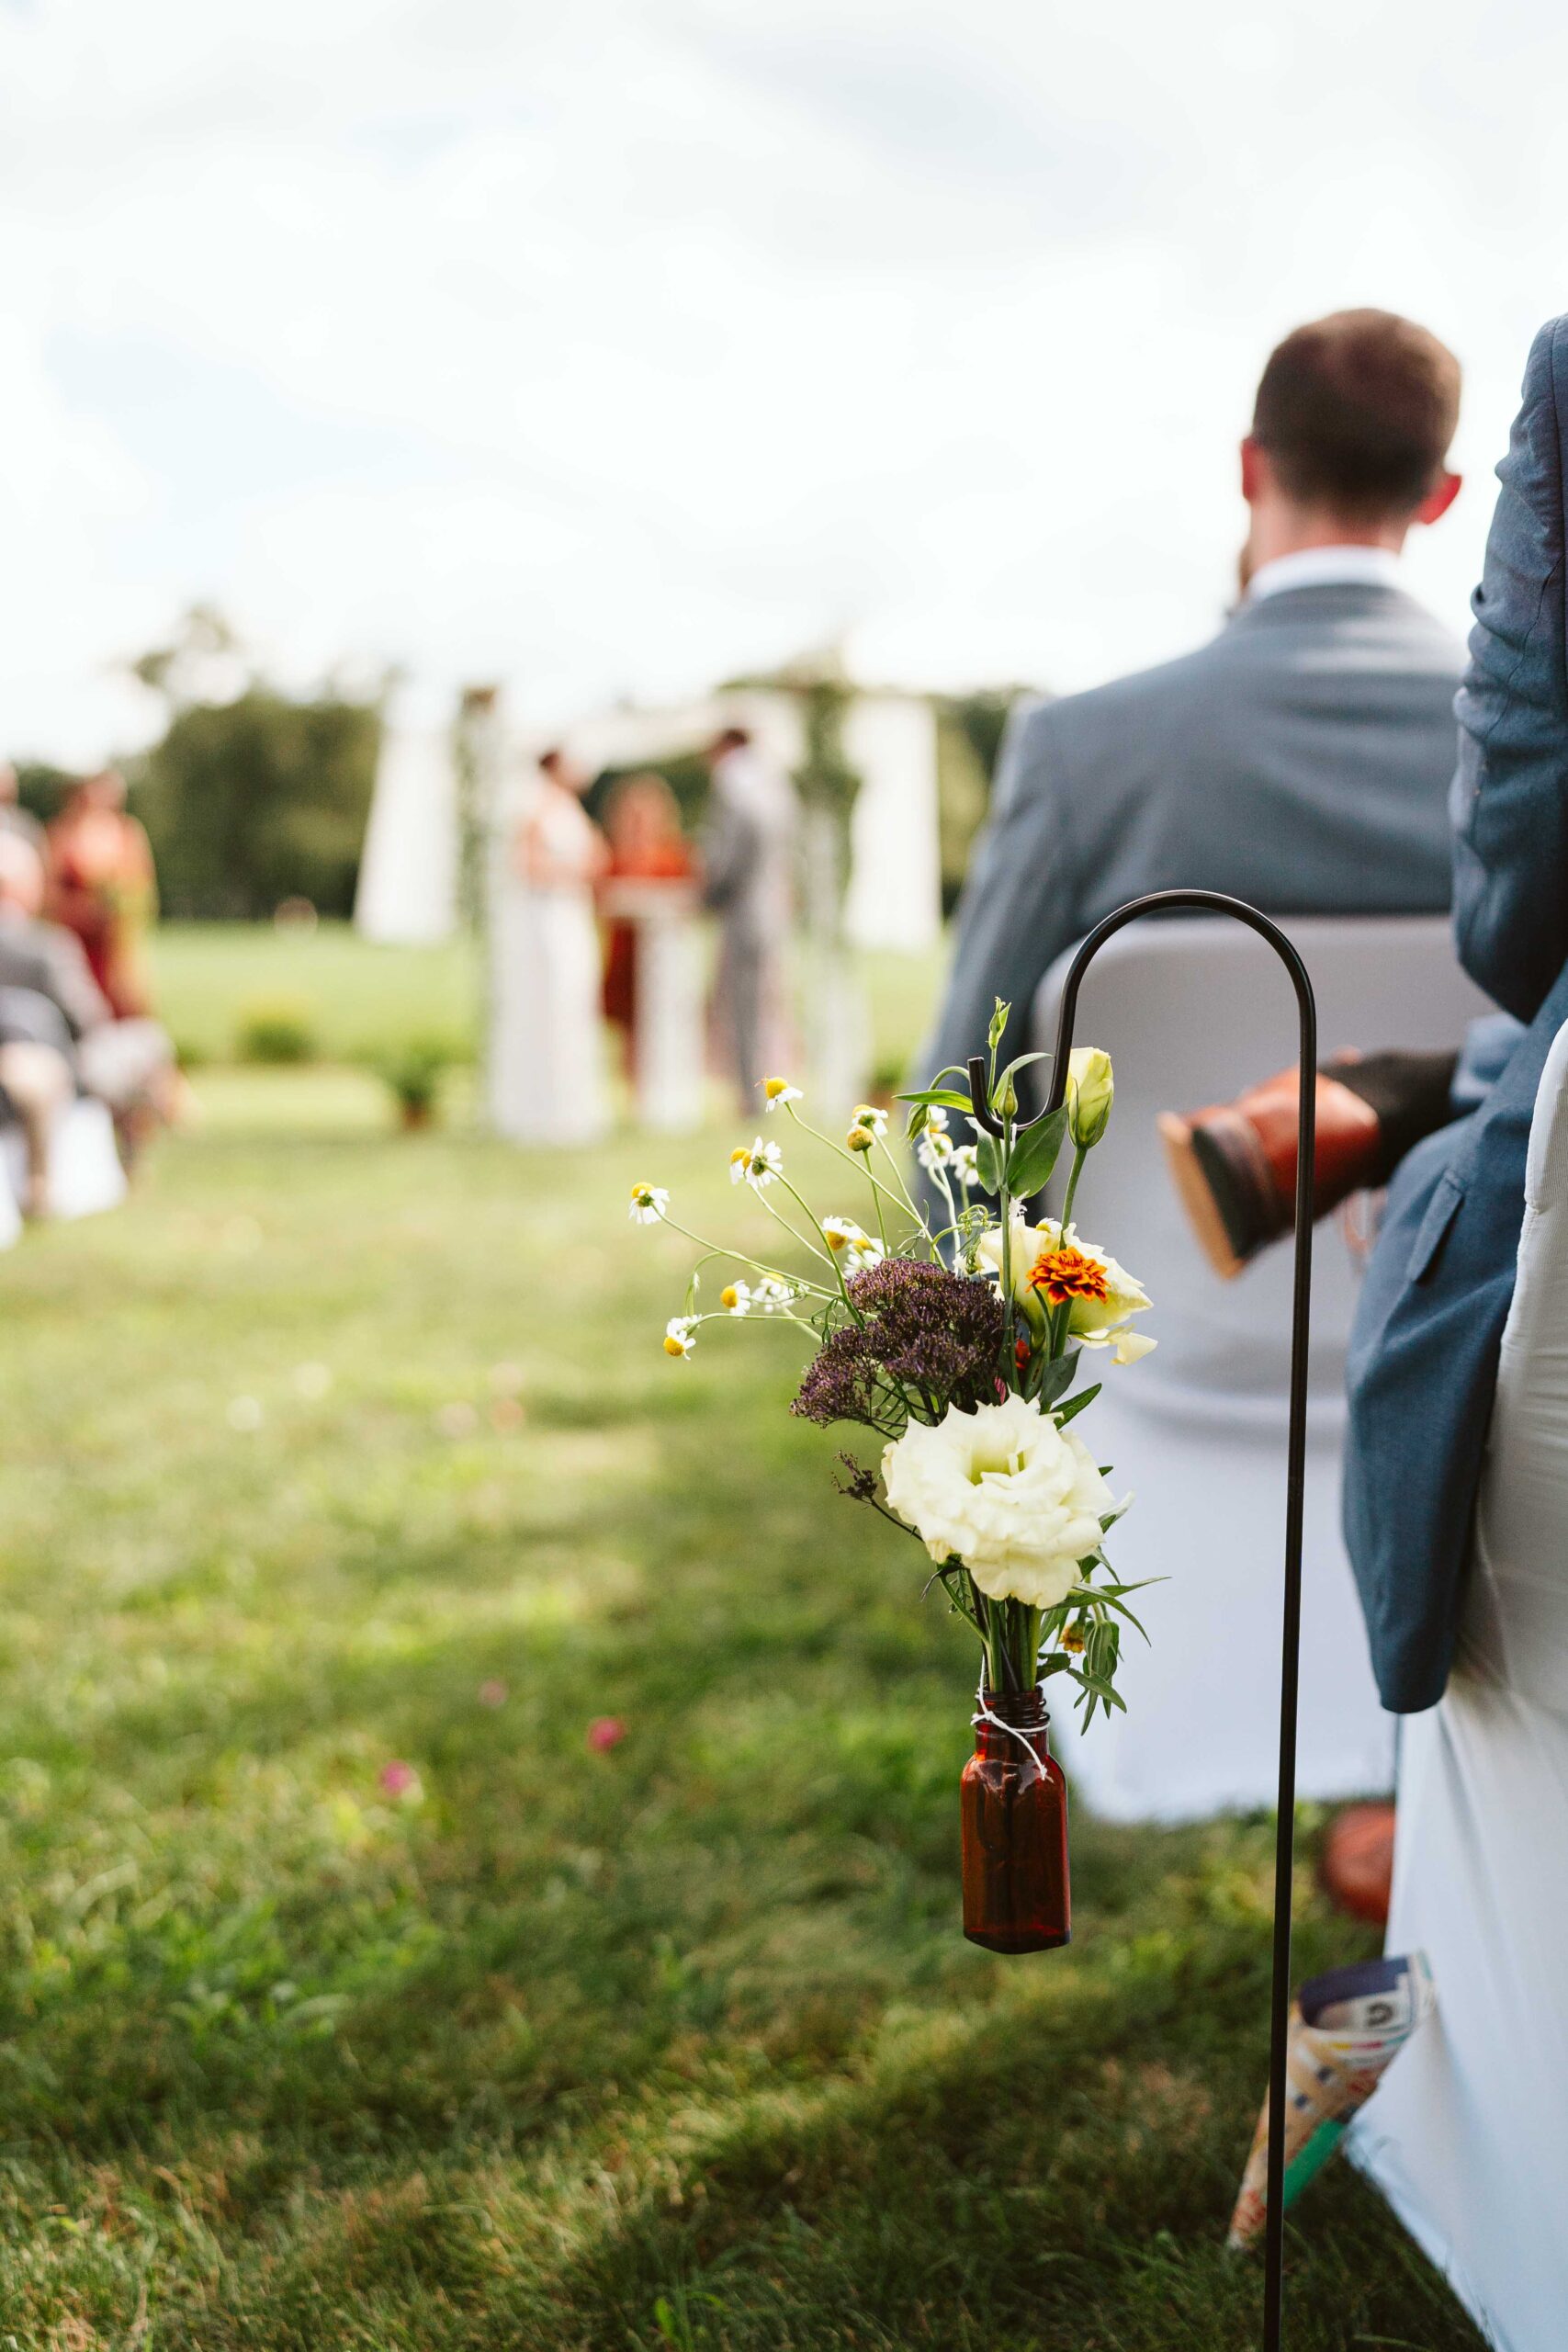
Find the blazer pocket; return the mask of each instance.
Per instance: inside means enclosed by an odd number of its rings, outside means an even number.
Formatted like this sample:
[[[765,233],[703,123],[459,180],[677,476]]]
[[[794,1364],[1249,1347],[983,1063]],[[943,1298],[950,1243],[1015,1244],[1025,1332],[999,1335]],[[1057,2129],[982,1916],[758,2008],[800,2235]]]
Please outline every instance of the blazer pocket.
[[[1415,1285],[1431,1279],[1449,1231],[1465,1195],[1464,1183],[1451,1170],[1444,1170],[1428,1203],[1413,1242],[1405,1279]]]

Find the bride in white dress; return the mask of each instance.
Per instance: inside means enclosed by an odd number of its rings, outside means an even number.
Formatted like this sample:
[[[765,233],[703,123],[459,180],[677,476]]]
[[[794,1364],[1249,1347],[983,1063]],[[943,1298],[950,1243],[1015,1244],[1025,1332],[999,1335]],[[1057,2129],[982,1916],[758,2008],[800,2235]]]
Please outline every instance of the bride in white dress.
[[[499,1134],[522,1144],[580,1146],[596,1141],[608,1127],[601,1016],[601,956],[592,892],[607,857],[603,839],[580,803],[588,780],[554,750],[541,756],[499,878],[493,922],[490,1087],[491,1120]]]

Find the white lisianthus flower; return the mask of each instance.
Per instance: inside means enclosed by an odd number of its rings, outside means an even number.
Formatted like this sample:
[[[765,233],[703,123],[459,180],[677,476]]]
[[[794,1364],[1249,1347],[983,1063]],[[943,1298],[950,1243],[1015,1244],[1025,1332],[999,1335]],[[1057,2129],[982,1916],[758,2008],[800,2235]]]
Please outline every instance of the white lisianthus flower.
[[[700,1318],[695,1317],[672,1317],[667,1324],[663,1343],[664,1353],[673,1358],[687,1359],[693,1354],[695,1343],[694,1335]]]
[[[1152,1303],[1142,1284],[1100,1247],[1079,1238],[1075,1225],[1064,1228],[1053,1219],[1033,1226],[1015,1225],[1012,1231],[1010,1262],[1013,1294],[1021,1303],[1033,1298],[1049,1309],[1071,1301],[1070,1334],[1089,1345],[1105,1345],[1124,1331],[1131,1317],[1147,1310]],[[1000,1275],[1003,1263],[1003,1238],[999,1226],[983,1233],[976,1249],[977,1263]],[[1156,1343],[1147,1340],[1116,1360],[1130,1363]]]
[[[732,1183],[746,1182],[759,1192],[764,1190],[782,1170],[783,1156],[779,1146],[758,1136],[751,1147],[738,1147],[730,1155],[729,1173]]]
[[[934,1562],[961,1557],[980,1591],[994,1600],[1015,1599],[1041,1610],[1059,1603],[1079,1581],[1080,1563],[1098,1550],[1103,1520],[1117,1509],[1107,1485],[1082,1441],[1021,1396],[1010,1395],[1000,1403],[966,1411],[953,1405],[936,1428],[915,1422],[883,1453],[882,1473],[888,1503],[919,1534]]]
[[[749,1313],[752,1303],[752,1293],[745,1283],[738,1282],[725,1286],[720,1295],[720,1305],[726,1314],[734,1317],[743,1317]]]
[[[763,1083],[764,1111],[770,1113],[785,1104],[803,1099],[803,1091],[780,1076],[766,1078]]]
[[[667,1189],[645,1183],[638,1183],[632,1188],[629,1215],[632,1221],[646,1225],[661,1221],[667,1209],[670,1196]]]
[[[1150,1353],[1159,1344],[1156,1340],[1126,1326],[1117,1326],[1097,1335],[1086,1337],[1081,1344],[1090,1347],[1110,1347],[1111,1363],[1118,1365],[1132,1364]]]

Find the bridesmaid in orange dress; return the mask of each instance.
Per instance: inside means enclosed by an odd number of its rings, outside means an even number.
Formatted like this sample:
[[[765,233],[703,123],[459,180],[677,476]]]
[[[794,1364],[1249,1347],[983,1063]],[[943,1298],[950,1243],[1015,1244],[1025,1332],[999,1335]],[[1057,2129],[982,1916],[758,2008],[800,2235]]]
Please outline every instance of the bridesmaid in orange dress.
[[[77,784],[47,831],[48,890],[46,914],[79,936],[95,978],[118,1019],[141,1018],[151,1010],[143,952],[144,937],[157,912],[156,879],[151,846],[143,826],[126,810],[126,785],[118,772],[107,769]]]
[[[678,805],[667,781],[650,771],[624,777],[613,786],[607,799],[604,821],[609,854],[604,882],[685,883],[694,879],[694,857],[681,825]],[[603,1003],[605,1019],[620,1034],[626,1069],[633,1073],[637,1023],[637,922],[612,915],[606,923]]]

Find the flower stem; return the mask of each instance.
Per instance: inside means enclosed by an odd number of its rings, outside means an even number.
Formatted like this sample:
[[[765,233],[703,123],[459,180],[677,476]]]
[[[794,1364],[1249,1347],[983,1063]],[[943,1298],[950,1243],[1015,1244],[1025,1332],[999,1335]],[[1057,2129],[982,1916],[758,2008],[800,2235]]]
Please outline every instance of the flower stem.
[[[795,1289],[826,1299],[833,1299],[835,1294],[818,1284],[798,1277],[784,1274],[780,1269],[771,1266],[732,1248],[718,1246],[695,1234],[664,1213],[660,1222],[694,1243],[709,1256],[749,1267],[764,1277],[786,1283]],[[794,1229],[780,1218],[784,1229],[794,1235]]]

